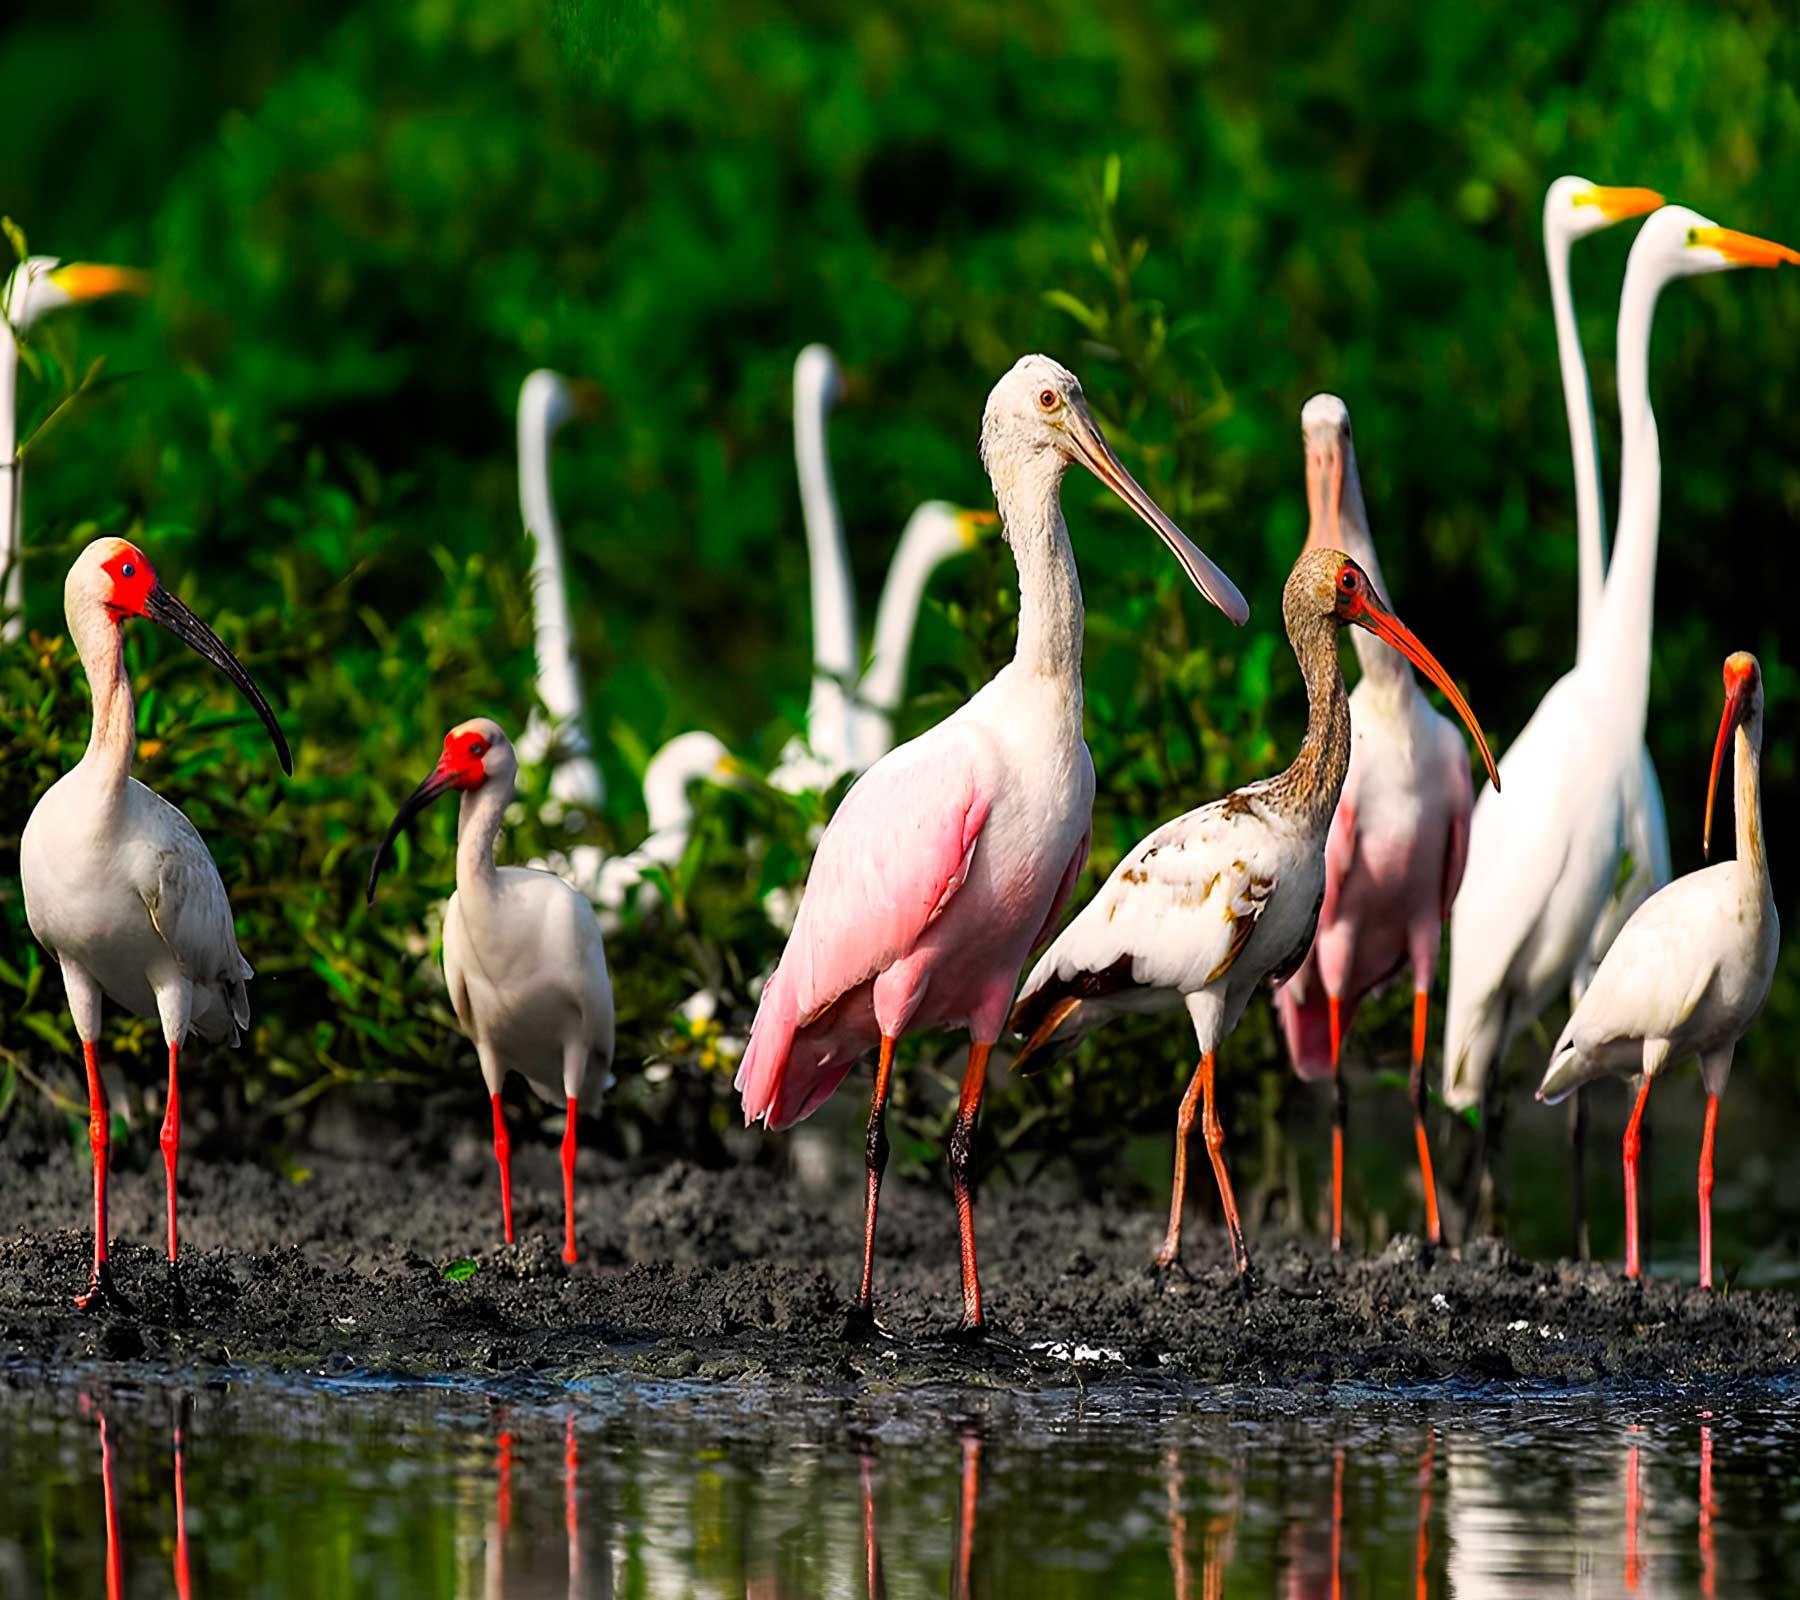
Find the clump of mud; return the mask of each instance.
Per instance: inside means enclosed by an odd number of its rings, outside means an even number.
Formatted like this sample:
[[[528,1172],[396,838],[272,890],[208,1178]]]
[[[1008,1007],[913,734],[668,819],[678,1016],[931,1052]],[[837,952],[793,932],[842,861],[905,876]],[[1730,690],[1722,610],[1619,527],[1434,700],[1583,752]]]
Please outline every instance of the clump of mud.
[[[848,1313],[860,1251],[861,1193],[810,1194],[765,1168],[631,1170],[586,1153],[579,1178],[584,1260],[571,1271],[559,1261],[561,1189],[549,1150],[523,1151],[516,1175],[517,1245],[500,1247],[493,1169],[472,1149],[431,1165],[329,1154],[297,1182],[254,1163],[187,1160],[181,1178],[186,1315],[180,1314],[156,1246],[162,1229],[160,1169],[121,1173],[113,1181],[114,1271],[135,1313],[81,1313],[70,1303],[90,1259],[88,1175],[68,1152],[0,1148],[0,1361],[50,1367],[84,1360],[200,1369],[215,1364],[574,1380],[606,1374],[789,1382],[819,1387],[950,1382],[1014,1388],[1131,1382],[1686,1382],[1764,1378],[1800,1370],[1800,1299],[1776,1291],[1706,1294],[1668,1282],[1626,1283],[1612,1266],[1533,1265],[1486,1240],[1457,1255],[1399,1237],[1378,1256],[1333,1256],[1315,1242],[1264,1236],[1252,1285],[1233,1279],[1215,1229],[1191,1219],[1187,1271],[1159,1274],[1148,1265],[1163,1221],[1149,1209],[1081,1202],[1052,1185],[991,1189],[978,1203],[977,1224],[991,1339],[975,1348],[950,1338],[960,1308],[953,1213],[947,1195],[927,1185],[890,1182],[883,1199],[877,1285],[882,1334],[851,1337]]]

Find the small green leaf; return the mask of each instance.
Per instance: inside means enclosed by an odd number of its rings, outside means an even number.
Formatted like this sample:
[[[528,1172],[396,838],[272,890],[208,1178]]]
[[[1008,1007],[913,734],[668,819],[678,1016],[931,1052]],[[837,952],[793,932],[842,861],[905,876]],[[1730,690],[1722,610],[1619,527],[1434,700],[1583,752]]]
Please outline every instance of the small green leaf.
[[[446,1264],[442,1270],[442,1275],[446,1280],[459,1283],[467,1281],[475,1276],[478,1270],[477,1264],[474,1260],[465,1258]]]

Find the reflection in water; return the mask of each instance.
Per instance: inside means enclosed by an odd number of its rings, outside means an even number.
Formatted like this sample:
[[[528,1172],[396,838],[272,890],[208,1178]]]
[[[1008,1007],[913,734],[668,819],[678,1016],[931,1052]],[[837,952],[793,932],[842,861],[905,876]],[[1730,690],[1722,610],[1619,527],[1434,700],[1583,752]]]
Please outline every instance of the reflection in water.
[[[315,1390],[242,1385],[168,1400],[151,1391],[0,1390],[0,1594],[124,1597],[131,1550],[142,1592],[217,1595],[423,1594],[434,1600],[555,1600],[620,1593],[656,1600],[1053,1593],[1215,1600],[1232,1593],[1453,1595],[1463,1600],[1529,1595],[1775,1594],[1800,1563],[1800,1524],[1787,1514],[1785,1486],[1800,1475],[1800,1422],[1783,1393],[1708,1407],[1537,1395],[1490,1403],[1278,1395],[1170,1398],[1092,1417],[1076,1397],[992,1401],[958,1424],[900,1394],[802,1403],[752,1391],[606,1391],[493,1401],[474,1391]],[[189,1485],[207,1515],[188,1542]]]

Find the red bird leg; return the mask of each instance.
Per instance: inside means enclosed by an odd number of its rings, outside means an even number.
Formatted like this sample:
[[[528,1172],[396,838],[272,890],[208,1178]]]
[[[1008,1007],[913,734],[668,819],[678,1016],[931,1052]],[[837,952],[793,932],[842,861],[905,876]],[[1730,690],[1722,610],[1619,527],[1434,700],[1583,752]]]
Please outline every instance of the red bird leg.
[[[577,1148],[578,1098],[569,1094],[566,1103],[566,1119],[561,1155],[565,1209],[565,1238],[562,1258],[566,1264],[574,1264],[579,1258],[576,1242],[574,1185]]]
[[[1641,1151],[1641,1127],[1651,1083],[1647,1073],[1643,1078],[1633,1111],[1623,1138],[1623,1157],[1625,1194],[1626,1256],[1625,1275],[1629,1278],[1640,1277],[1638,1194],[1638,1164]]]
[[[1717,1094],[1708,1093],[1698,1174],[1700,1272],[1699,1285],[1706,1290],[1712,1288],[1712,1237],[1711,1198],[1714,1181],[1714,1146],[1719,1103]]]
[[[74,1301],[79,1308],[88,1309],[98,1301],[127,1312],[130,1307],[113,1283],[108,1256],[108,1179],[110,1136],[110,1114],[105,1090],[100,1076],[96,1044],[83,1040],[89,1104],[89,1135],[94,1171],[94,1259],[87,1290]]]
[[[1203,1103],[1202,1116],[1202,1132],[1209,1153],[1221,1199],[1236,1272],[1240,1278],[1249,1274],[1250,1262],[1241,1222],[1223,1155],[1224,1133],[1217,1115],[1214,1091],[1215,1057],[1210,1051],[1202,1059],[1199,1073]]]
[[[961,1442],[962,1472],[959,1493],[959,1531],[956,1568],[952,1576],[951,1590],[952,1600],[968,1600],[971,1595],[971,1571],[979,1492],[981,1443],[978,1435],[971,1432],[964,1435]]]
[[[1201,1096],[1205,1059],[1196,1068],[1180,1103],[1174,1156],[1173,1185],[1169,1220],[1164,1242],[1155,1258],[1158,1267],[1168,1268],[1179,1260],[1182,1222],[1187,1174],[1187,1155],[1190,1132]]]
[[[1434,1435],[1428,1430],[1420,1469],[1420,1503],[1415,1554],[1416,1588],[1417,1600],[1428,1600],[1429,1536],[1432,1495]]]
[[[1334,1452],[1333,1488],[1331,1532],[1331,1600],[1342,1600],[1342,1560],[1344,1481],[1345,1455],[1341,1443]]]
[[[168,1048],[169,1071],[165,1112],[160,1135],[160,1143],[165,1167],[167,1234],[167,1259],[172,1268],[176,1264],[178,1247],[176,1183],[180,1128],[178,1073],[179,1044],[171,1042]]]
[[[505,1123],[500,1093],[491,1094],[493,1121],[493,1141],[494,1153],[500,1176],[505,1243],[511,1244],[514,1238],[512,1196],[510,1169],[510,1143]]]
[[[1342,1247],[1343,1180],[1344,1174],[1344,1143],[1347,1126],[1347,1098],[1341,1071],[1341,1001],[1338,995],[1328,995],[1331,1064],[1334,1100],[1334,1120],[1332,1140],[1332,1201],[1331,1246],[1334,1252],[1340,1251]]]
[[[873,1263],[880,1189],[890,1147],[885,1130],[885,1110],[890,1087],[895,1039],[884,1034],[881,1039],[870,1108],[865,1147],[867,1175],[863,1264],[856,1314],[864,1323],[873,1321],[872,1292]]]
[[[972,1042],[962,1084],[958,1111],[951,1135],[949,1152],[960,1237],[961,1273],[964,1306],[961,1327],[965,1332],[976,1333],[984,1329],[973,1222],[970,1178],[976,1125],[991,1043]]]
[[[1424,1073],[1429,995],[1426,989],[1417,989],[1414,996],[1412,1043],[1409,1090],[1414,1118],[1415,1137],[1425,1206],[1427,1239],[1434,1247],[1442,1242],[1441,1226],[1434,1172],[1425,1122],[1426,1101]]]

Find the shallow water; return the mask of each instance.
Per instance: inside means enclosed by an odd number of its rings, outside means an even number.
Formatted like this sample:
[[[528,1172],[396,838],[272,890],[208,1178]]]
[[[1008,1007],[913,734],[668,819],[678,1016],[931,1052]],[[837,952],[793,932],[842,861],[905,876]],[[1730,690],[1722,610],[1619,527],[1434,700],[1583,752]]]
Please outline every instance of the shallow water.
[[[1344,1393],[1000,1396],[875,1393],[813,1400],[765,1391],[609,1387],[555,1394],[257,1380],[175,1389],[62,1382],[27,1385],[18,1376],[0,1398],[0,1592],[8,1596],[551,1596],[1176,1595],[1737,1596],[1791,1593],[1800,1564],[1800,1423],[1784,1390],[1728,1398],[1522,1395],[1503,1399]]]

